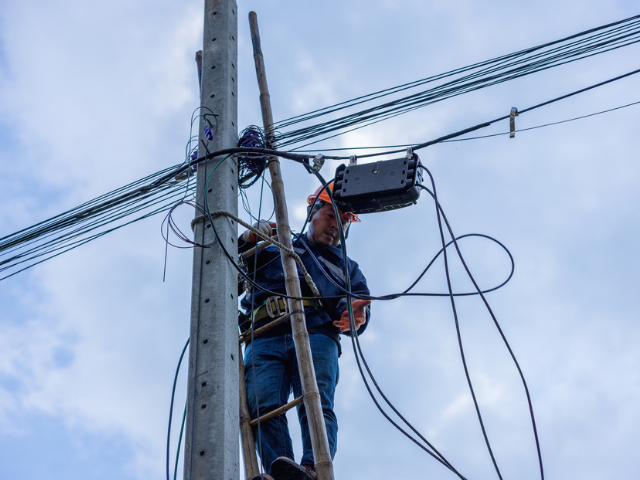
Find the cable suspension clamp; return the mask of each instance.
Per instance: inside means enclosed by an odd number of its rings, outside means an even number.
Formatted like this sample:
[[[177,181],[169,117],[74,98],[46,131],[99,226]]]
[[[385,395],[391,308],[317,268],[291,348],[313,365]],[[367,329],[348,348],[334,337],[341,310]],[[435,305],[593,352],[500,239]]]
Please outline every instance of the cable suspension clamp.
[[[325,161],[325,157],[323,154],[319,154],[314,157],[314,162],[311,171],[314,174],[319,172],[323,166]]]
[[[518,109],[516,107],[512,107],[510,113],[509,117],[510,121],[510,138],[514,138],[515,136],[515,117],[519,115]]]
[[[355,155],[351,155],[349,158],[349,166],[353,166],[357,165],[357,156]]]

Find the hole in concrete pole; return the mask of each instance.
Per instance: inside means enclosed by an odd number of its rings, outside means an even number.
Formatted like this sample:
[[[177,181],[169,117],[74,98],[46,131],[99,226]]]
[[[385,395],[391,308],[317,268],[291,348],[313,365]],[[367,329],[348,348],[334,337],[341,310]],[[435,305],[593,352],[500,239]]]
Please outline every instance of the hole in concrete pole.
[[[207,385],[207,382],[202,382],[201,386],[204,387]]]
[[[210,299],[205,299],[205,303],[209,303]]]
[[[206,228],[210,228],[211,226],[211,224],[207,224],[206,227]]]
[[[205,455],[205,451],[204,450],[199,452],[200,456],[204,456]]]
[[[203,409],[207,408],[206,407],[206,404],[204,404],[200,407]]]
[[[205,263],[208,265],[209,263],[210,265],[210,260],[207,260]]]
[[[230,295],[232,300],[234,297],[232,293]]]
[[[208,339],[206,339],[202,341],[204,342],[202,343],[207,344],[208,343]]]
[[[212,98],[216,97],[215,96],[215,94],[213,94],[209,97]]]
[[[212,191],[212,189],[210,189],[209,188],[208,193],[211,193]]]
[[[232,354],[230,354],[232,360],[234,360],[234,355]]]

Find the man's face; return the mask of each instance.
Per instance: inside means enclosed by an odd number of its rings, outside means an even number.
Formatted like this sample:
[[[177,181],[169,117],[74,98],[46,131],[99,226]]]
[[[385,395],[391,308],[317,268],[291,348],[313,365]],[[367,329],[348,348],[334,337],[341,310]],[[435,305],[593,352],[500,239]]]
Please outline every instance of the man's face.
[[[309,229],[306,237],[312,242],[316,244],[337,246],[340,242],[340,238],[338,230],[338,222],[331,204],[326,204],[312,216],[310,220]],[[350,222],[349,217],[340,213],[343,231],[345,234]]]

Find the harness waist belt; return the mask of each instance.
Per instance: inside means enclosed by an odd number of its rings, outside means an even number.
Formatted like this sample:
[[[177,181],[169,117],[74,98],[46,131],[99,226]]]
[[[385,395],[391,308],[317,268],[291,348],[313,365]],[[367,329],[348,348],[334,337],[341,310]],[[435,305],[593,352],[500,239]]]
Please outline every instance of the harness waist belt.
[[[281,296],[272,296],[267,298],[263,306],[259,307],[253,311],[251,316],[253,324],[254,323],[268,317],[275,319],[289,312],[287,299]],[[303,307],[312,307],[319,311],[322,307],[322,304],[320,300],[312,300],[304,299],[302,301]]]

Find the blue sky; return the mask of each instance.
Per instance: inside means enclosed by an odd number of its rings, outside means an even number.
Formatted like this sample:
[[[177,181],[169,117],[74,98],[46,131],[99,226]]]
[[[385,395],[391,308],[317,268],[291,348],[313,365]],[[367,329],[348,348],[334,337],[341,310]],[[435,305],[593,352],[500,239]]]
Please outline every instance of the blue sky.
[[[436,179],[440,200],[456,234],[483,233],[501,240],[515,256],[516,271],[511,283],[487,297],[524,371],[532,395],[547,478],[638,478],[637,454],[640,392],[637,243],[640,205],[637,122],[640,105],[582,120],[508,136],[436,145],[418,153]],[[188,335],[192,252],[169,249],[166,280],[163,284],[164,247],[159,215],[111,234],[0,283],[0,479],[162,479],[170,392],[177,360]],[[202,45],[202,2],[133,1],[3,1],[0,8],[0,234],[7,235],[182,160],[198,92],[194,54]],[[351,98],[545,42],[638,13],[629,1],[452,2],[438,1],[271,2],[250,0],[239,2],[239,126],[261,123],[247,18],[250,9],[258,13],[275,119],[282,119]],[[470,479],[497,478],[483,443],[464,377],[450,307],[446,299],[412,298],[374,303],[372,324],[360,341],[377,380],[398,408]],[[321,144],[325,148],[417,143],[491,119],[638,68],[638,46],[633,46],[451,99]],[[488,315],[477,297],[458,301],[464,347],[489,434],[504,478],[538,479],[534,446],[522,385]],[[336,478],[455,478],[396,431],[380,416],[362,385],[349,344],[345,343],[336,402],[340,428]],[[433,206],[424,195],[415,207],[366,217],[351,231],[348,246],[376,294],[395,292],[408,286],[440,247]],[[518,129],[559,121],[638,101],[639,78],[633,77],[518,117]],[[503,252],[485,241],[467,240],[460,246],[481,286],[491,286],[506,276],[509,266]],[[292,225],[302,225],[306,196],[316,188],[315,180],[294,165],[283,164]],[[421,291],[445,291],[443,268],[438,264],[419,285]],[[186,376],[181,374],[173,418],[180,418],[185,399]],[[459,264],[453,264],[454,289],[469,289]],[[176,216],[185,232],[193,213],[184,206]],[[253,211],[258,211],[259,190],[248,192]],[[486,134],[508,131],[506,122],[487,129]],[[338,162],[328,162],[323,172],[328,178]]]

